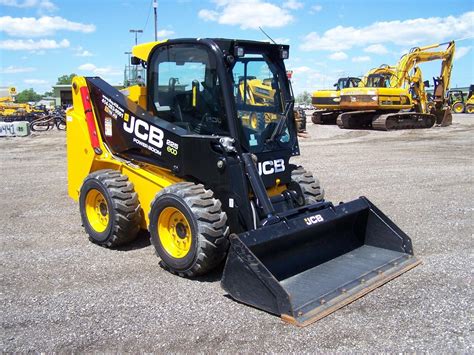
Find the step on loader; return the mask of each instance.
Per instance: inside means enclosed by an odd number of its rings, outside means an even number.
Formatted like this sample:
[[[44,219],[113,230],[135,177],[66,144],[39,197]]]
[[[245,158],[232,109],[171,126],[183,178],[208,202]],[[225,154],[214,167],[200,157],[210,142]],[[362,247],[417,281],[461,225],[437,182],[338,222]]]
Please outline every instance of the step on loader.
[[[132,241],[140,229],[146,229],[164,269],[183,277],[199,277],[225,261],[221,284],[231,297],[241,302],[280,316],[284,321],[303,326],[321,318],[417,265],[419,261],[413,254],[410,238],[365,197],[336,205],[324,200],[324,193],[317,178],[300,166],[290,163],[291,158],[300,154],[294,118],[294,98],[284,65],[289,53],[289,46],[250,41],[219,39],[176,39],[138,45],[133,48],[132,64],[147,67],[146,85],[129,87],[119,91],[98,77],[74,77],[72,88],[74,106],[67,113],[68,192],[79,204],[83,225],[91,241],[104,247],[115,247]],[[264,80],[272,89],[273,98],[257,105],[247,97],[248,90],[242,86],[255,79]],[[274,119],[254,127],[243,122],[244,118],[255,112],[261,115],[271,115]]]

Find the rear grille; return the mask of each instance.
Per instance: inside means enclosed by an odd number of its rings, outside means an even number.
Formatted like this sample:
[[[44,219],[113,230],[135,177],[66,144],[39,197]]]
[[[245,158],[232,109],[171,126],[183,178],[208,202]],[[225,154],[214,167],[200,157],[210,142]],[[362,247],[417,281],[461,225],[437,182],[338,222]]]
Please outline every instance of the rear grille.
[[[341,96],[341,103],[361,102],[369,102],[373,103],[378,101],[376,101],[372,100],[373,95],[343,95],[345,96]]]

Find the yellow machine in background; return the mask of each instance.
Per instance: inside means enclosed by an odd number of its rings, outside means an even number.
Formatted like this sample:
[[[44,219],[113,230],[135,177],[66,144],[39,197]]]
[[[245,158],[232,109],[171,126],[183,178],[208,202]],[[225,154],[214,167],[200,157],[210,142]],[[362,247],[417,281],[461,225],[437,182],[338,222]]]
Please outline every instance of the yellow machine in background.
[[[343,112],[339,106],[340,98],[340,90],[346,88],[351,88],[358,87],[361,79],[356,77],[346,77],[342,78],[339,78],[337,83],[334,84],[335,90],[317,90],[312,93],[312,105],[316,110],[312,116],[312,122],[315,124],[335,124],[338,115]]]
[[[465,109],[465,113],[473,114],[474,112],[474,85],[470,85],[470,88],[467,97]]]
[[[474,89],[474,85],[470,85],[469,91],[466,96],[461,90],[456,89],[452,89],[448,91],[447,96],[448,103],[453,111],[453,112],[458,113],[467,113],[471,114],[474,113],[474,95],[473,93]]]
[[[271,87],[271,79],[266,79],[262,80],[255,78],[247,78],[247,80],[240,80],[239,85],[239,90],[240,98],[244,103],[247,102],[253,106],[272,106],[274,103],[275,90]],[[263,113],[251,112],[242,115],[243,123],[252,128],[259,130],[265,128],[265,125],[276,119],[276,116],[269,113]]]
[[[0,97],[0,120],[11,121],[22,119],[26,120],[30,120],[37,114],[43,113],[43,111],[38,109],[27,103],[19,103],[15,102],[15,96],[17,95],[17,91],[15,87],[9,87],[8,90],[8,95]]]
[[[347,128],[370,127],[375,129],[384,130],[414,128],[428,128],[433,126],[435,122],[443,126],[450,125],[452,121],[451,109],[446,104],[446,92],[449,85],[456,43],[452,42],[413,48],[409,53],[403,56],[395,67],[385,66],[379,68],[379,72],[370,73],[364,87],[341,90],[340,108],[348,111],[338,116],[337,122],[340,128]],[[419,88],[420,73],[411,73],[421,63],[436,60],[442,60],[440,77],[434,79],[433,109],[429,112],[418,110],[427,110],[427,100],[426,95],[418,95],[417,100],[421,102],[415,105],[411,92],[416,81]],[[443,45],[448,45],[445,50],[432,51]],[[403,112],[399,110],[406,110],[411,112]]]

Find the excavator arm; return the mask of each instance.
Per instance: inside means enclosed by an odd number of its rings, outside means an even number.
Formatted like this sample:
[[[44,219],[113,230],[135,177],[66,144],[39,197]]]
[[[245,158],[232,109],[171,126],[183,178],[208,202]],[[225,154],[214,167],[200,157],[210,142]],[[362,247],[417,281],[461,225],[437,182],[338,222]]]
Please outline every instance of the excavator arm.
[[[421,47],[412,48],[409,53],[402,56],[396,67],[396,71],[398,79],[397,87],[403,87],[405,83],[410,82],[410,71],[416,66],[421,63],[437,60],[442,60],[442,63],[440,76],[443,82],[443,91],[446,92],[449,85],[455,50],[455,41]],[[429,50],[448,44],[448,46],[445,50],[433,51]]]

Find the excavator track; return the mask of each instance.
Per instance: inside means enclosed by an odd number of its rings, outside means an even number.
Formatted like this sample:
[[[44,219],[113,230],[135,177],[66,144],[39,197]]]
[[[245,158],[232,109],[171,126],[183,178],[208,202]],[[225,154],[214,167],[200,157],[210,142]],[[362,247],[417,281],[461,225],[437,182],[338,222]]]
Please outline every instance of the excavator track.
[[[320,110],[316,110],[312,115],[312,120],[313,124],[329,125],[333,125],[336,124],[336,120],[339,115],[342,111]]]
[[[364,111],[352,111],[343,113],[338,116],[336,122],[340,129],[352,129],[371,128],[372,120],[377,111],[373,110],[366,110]]]
[[[412,112],[400,112],[398,113],[394,113],[378,115],[372,122],[372,128],[375,130],[384,130],[382,131],[405,129],[415,129],[432,128],[436,121],[436,116],[431,114],[418,113]]]
[[[344,113],[338,116],[337,121],[338,126],[343,129],[358,129],[365,128],[384,131],[406,129],[413,129],[432,128],[436,121],[436,116],[432,114],[428,114],[412,112],[401,112],[382,114],[377,113],[374,109],[369,111],[354,111]]]

